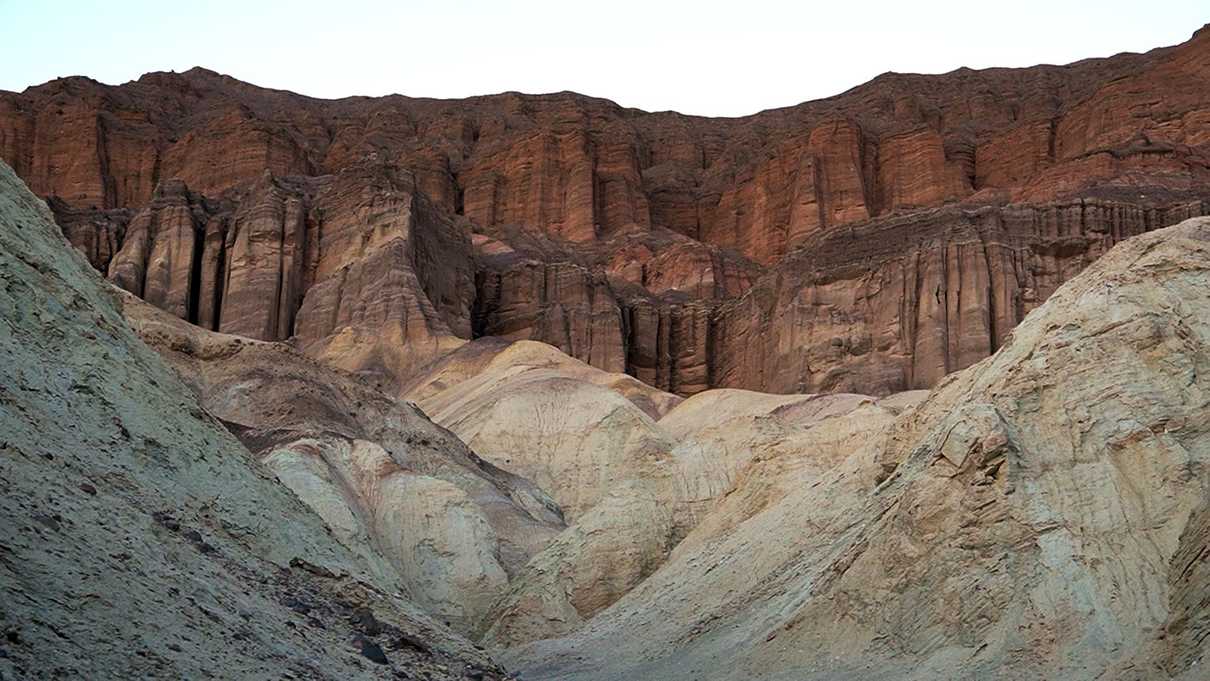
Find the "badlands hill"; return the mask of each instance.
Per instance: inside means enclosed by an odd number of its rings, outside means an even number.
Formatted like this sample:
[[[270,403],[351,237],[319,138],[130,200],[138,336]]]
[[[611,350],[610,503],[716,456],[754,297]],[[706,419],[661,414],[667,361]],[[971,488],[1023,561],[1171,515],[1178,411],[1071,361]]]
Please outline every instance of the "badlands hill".
[[[795,448],[763,451],[652,576],[572,635],[516,648],[504,658],[529,669],[526,679],[665,679],[1206,678],[1210,613],[1210,378],[1210,219],[1200,219],[1126,241],[1064,286],[1020,325],[996,355],[945,380],[926,399],[896,417],[863,416],[859,428],[845,427],[846,416],[825,419]]]

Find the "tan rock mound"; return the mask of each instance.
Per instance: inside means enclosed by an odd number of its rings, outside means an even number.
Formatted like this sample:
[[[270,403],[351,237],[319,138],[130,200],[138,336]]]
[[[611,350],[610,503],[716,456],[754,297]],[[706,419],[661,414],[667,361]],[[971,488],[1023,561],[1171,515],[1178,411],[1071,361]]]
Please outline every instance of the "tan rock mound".
[[[925,399],[927,391],[912,391],[880,399],[856,394],[778,395],[722,388],[698,394],[671,411],[658,423],[664,431],[679,439],[677,460],[684,462],[687,498],[695,510],[694,530],[677,548],[677,552],[738,523],[795,487],[838,465],[853,451],[879,439],[895,415]]]
[[[545,343],[533,341],[509,341],[495,337],[485,337],[469,343],[430,365],[402,387],[401,393],[430,414],[443,414],[469,394],[484,392],[503,377],[511,378],[520,373],[541,372],[573,379],[610,389],[628,400],[653,419],[658,419],[682,401],[680,397],[654,388],[626,374],[606,372],[576,359]]]
[[[652,573],[703,518],[725,523],[709,513],[718,500],[731,493],[753,462],[810,449],[814,453],[809,466],[814,472],[832,467],[856,440],[875,437],[900,409],[923,397],[921,393],[886,399],[886,406],[865,395],[772,395],[739,390],[712,390],[684,401],[641,384],[628,376],[603,372],[582,363],[545,344],[481,339],[436,362],[405,388],[436,421],[448,427],[492,462],[532,480],[559,501],[571,526],[533,558],[486,617],[481,630],[486,643],[504,646],[573,632]],[[656,424],[640,409],[658,406],[663,418]]]
[[[576,519],[575,523],[532,560],[526,572],[511,584],[508,594],[497,604],[484,640],[501,647],[573,632],[636,585],[703,532],[700,525],[716,528],[727,516],[711,512],[722,499],[732,502],[737,482],[744,480],[752,466],[781,457],[814,471],[830,468],[856,441],[875,437],[892,420],[895,411],[876,405],[873,398],[856,395],[816,396],[786,396],[731,390],[701,392],[675,408],[657,424],[667,437],[677,440],[670,454],[652,469],[641,470]],[[748,506],[768,501],[754,500]]]
[[[535,482],[558,502],[573,525],[531,560],[484,622],[483,633],[493,645],[567,632],[626,592],[655,569],[691,524],[674,440],[666,436],[643,408],[661,414],[681,399],[653,389],[628,376],[600,371],[539,342],[478,340],[434,364],[407,389],[424,410],[492,462]]]

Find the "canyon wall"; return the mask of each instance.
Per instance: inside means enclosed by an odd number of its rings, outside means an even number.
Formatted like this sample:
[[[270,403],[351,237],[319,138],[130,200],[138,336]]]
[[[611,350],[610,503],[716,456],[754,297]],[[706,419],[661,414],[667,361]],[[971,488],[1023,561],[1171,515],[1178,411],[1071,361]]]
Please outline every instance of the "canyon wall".
[[[1004,344],[1016,325],[1063,283],[1123,239],[1209,212],[1210,206],[1202,200],[1163,208],[1144,208],[1134,204],[1089,200],[973,209],[941,208],[858,225],[850,233],[819,241],[813,249],[789,257],[745,295],[721,305],[712,318],[704,351],[710,359],[710,384],[788,392],[852,391],[859,389],[878,394],[933,386],[942,376],[977,363]]]
[[[1059,66],[958,71],[934,76],[889,73],[836,97],[730,120],[644,112],[572,93],[437,100],[396,97],[320,100],[250,85],[203,69],[150,75],[116,87],[75,76],[0,97],[0,154],[51,207],[66,235],[112,281],[170,312],[207,328],[268,340],[293,339],[303,351],[393,386],[475,336],[543,340],[602,369],[627,372],[658,387],[687,395],[715,385],[777,390],[851,389],[877,393],[922,386],[990,354],[1027,310],[1120,238],[1204,213],[1210,187],[1210,30],[1179,46]]]

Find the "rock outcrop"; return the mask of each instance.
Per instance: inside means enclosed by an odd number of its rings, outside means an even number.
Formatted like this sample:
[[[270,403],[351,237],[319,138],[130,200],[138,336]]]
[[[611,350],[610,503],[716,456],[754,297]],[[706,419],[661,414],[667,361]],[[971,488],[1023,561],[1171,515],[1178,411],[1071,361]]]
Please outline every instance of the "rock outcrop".
[[[843,428],[844,416],[821,422],[815,446],[778,450],[750,464],[733,491],[715,506],[654,574],[570,636],[519,647],[508,654],[526,667],[525,678],[591,679],[872,678],[1202,678],[1209,621],[1198,611],[1210,591],[1206,517],[1210,447],[1210,287],[1210,220],[1200,219],[1124,241],[1066,284],[1024,319],[992,357],[944,379],[923,402],[861,428]]]
[[[432,421],[448,429],[491,463],[523,476],[550,494],[571,522],[629,479],[648,479],[658,475],[652,468],[669,455],[675,443],[664,436],[644,407],[660,414],[679,399],[652,389],[625,375],[606,373],[568,357],[546,344],[523,341],[507,344],[476,342],[472,352],[459,351],[432,367],[432,373],[419,379],[412,395]]]
[[[479,632],[486,643],[500,648],[573,632],[649,576],[710,512],[715,503],[733,492],[752,464],[780,452],[812,451],[841,437],[876,436],[898,411],[922,395],[903,395],[880,402],[863,395],[774,395],[732,390],[711,390],[684,401],[652,389],[625,375],[606,373],[570,358],[546,344],[483,339],[472,342],[433,365],[407,389],[427,414],[466,441],[491,462],[522,475],[549,492],[564,510],[569,527],[534,555],[483,620]],[[820,457],[814,465],[827,466],[831,459]]]
[[[418,178],[387,167],[375,166],[344,171],[318,193],[315,202],[313,245],[307,265],[309,277],[294,330],[299,347],[308,354],[341,368],[373,376],[378,384],[394,391],[403,377],[461,345],[470,335],[470,318],[474,287],[469,238],[464,230],[434,208],[417,188]]]
[[[752,465],[784,452],[809,453],[807,467],[823,468],[833,463],[829,457],[817,455],[824,446],[851,446],[863,438],[874,438],[902,407],[901,401],[878,405],[873,398],[855,395],[823,396],[781,396],[735,391],[709,391],[689,400],[668,414],[672,427],[659,430],[667,441],[680,436],[673,449],[645,470],[634,467],[597,504],[577,517],[573,524],[532,560],[525,573],[515,580],[487,620],[484,641],[499,647],[514,647],[540,639],[571,635],[646,579],[698,533],[698,527],[719,521],[711,511],[720,500],[730,498]]]
[[[123,314],[144,341],[168,360],[197,395],[202,408],[221,419],[267,469],[321,516],[342,543],[365,559],[378,574],[399,584],[409,599],[457,630],[470,634],[523,566],[566,526],[559,507],[542,491],[529,482],[483,461],[448,431],[434,425],[417,408],[369,388],[350,375],[307,358],[284,344],[258,341],[201,330],[128,295],[123,300]]]
[[[506,674],[473,645],[428,617],[364,559],[338,542],[321,519],[261,470],[245,447],[195,401],[187,385],[122,321],[115,293],[63,239],[49,212],[5,164],[0,164],[0,437],[0,604],[0,675],[7,679],[60,678],[392,678],[411,673],[439,679],[503,679]]]
[[[529,341],[510,342],[494,337],[486,337],[467,344],[426,367],[402,388],[402,395],[418,404],[428,415],[447,420],[455,419],[454,412],[465,409],[465,402],[479,395],[489,393],[499,385],[518,376],[532,377],[536,374],[546,377],[555,376],[587,383],[606,388],[624,398],[652,419],[658,420],[683,400],[678,396],[658,390],[626,374],[606,372],[575,359],[547,344]]]
[[[95,214],[91,222],[78,211],[61,205],[59,213],[68,237],[108,271],[109,280],[164,310],[207,329],[263,340],[292,340],[303,352],[341,368],[369,376],[379,385],[392,390],[409,373],[459,346],[470,336],[474,275],[468,236],[417,192],[413,175],[386,166],[371,164],[349,168],[335,176],[306,181],[265,174],[234,199],[214,201],[195,193],[180,180],[159,185],[151,202],[132,216],[112,211]],[[107,230],[87,242],[88,229]]]
[[[1210,204],[1201,200],[1158,210],[1092,199],[1063,203],[976,208],[947,207],[865,222],[817,240],[811,247],[786,258],[746,294],[722,305],[711,319],[711,384],[779,392],[856,391],[880,394],[931,387],[944,376],[973,364],[997,350],[1023,318],[1062,284],[1123,239],[1208,212]]]
[[[692,524],[691,507],[684,501],[682,465],[676,458],[676,442],[664,434],[653,419],[674,407],[681,399],[653,389],[624,374],[609,374],[565,355],[550,345],[528,341],[507,342],[480,338],[432,365],[407,388],[409,394],[434,421],[449,428],[489,461],[534,481],[558,502],[570,526],[544,546],[514,578],[484,618],[477,633],[490,645],[500,646],[568,632],[623,595],[654,571]]]
[[[202,69],[149,75],[118,87],[72,77],[0,97],[0,154],[53,207],[68,237],[116,281],[168,311],[212,329],[265,340],[295,339],[306,353],[366,374],[393,391],[429,362],[482,335],[543,341],[608,372],[624,371],[663,390],[689,395],[716,386],[781,392],[843,390],[880,394],[925,386],[990,354],[1028,310],[1118,239],[1205,213],[1210,195],[1210,33],[1202,29],[1183,45],[1058,66],[957,71],[935,76],[888,73],[836,97],[730,120],[636,111],[573,93],[531,96],[514,93],[447,101],[399,97],[318,100],[256,87]]]

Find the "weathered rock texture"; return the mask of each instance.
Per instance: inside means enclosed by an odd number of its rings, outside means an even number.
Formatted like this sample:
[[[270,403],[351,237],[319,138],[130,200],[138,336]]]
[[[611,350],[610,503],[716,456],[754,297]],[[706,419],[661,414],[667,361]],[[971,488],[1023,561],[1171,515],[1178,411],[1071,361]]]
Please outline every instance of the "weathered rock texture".
[[[881,394],[925,386],[990,354],[1030,308],[1119,239],[1207,212],[1210,167],[1210,32],[1204,29],[1183,45],[1060,66],[957,71],[935,76],[888,73],[836,97],[732,120],[639,111],[571,93],[530,96],[515,93],[448,101],[394,97],[318,100],[256,87],[202,69],[150,75],[117,87],[75,77],[0,96],[0,153],[39,194],[49,198],[69,239],[116,282],[173,313],[210,328],[273,341],[294,336],[307,353],[368,374],[391,389],[465,340],[484,335],[544,341],[609,372],[625,371],[663,390],[686,395],[720,385],[783,392],[835,389]]]
[[[1017,205],[993,208],[947,207],[866,222],[818,240],[811,249],[790,255],[746,294],[721,306],[712,320],[713,383],[786,392],[861,390],[877,394],[930,387],[947,374],[971,365],[998,349],[1026,314],[1045,300],[1056,288],[1123,239],[1206,212],[1210,204],[1200,201],[1159,209],[1089,199],[1036,206]]]
[[[108,257],[108,277],[116,284],[168,312],[209,329],[266,341],[293,338],[301,350],[332,365],[369,375],[380,385],[393,386],[397,378],[461,345],[469,334],[473,282],[468,235],[433,209],[416,189],[413,176],[390,167],[372,164],[348,168],[337,175],[314,180],[278,179],[266,173],[234,200],[211,201],[193,192],[179,180],[160,184],[151,202],[120,227],[122,247]],[[89,224],[76,227],[80,212],[63,208],[65,231],[79,243]],[[84,245],[88,252],[107,253],[111,239]],[[112,212],[100,215],[116,221]]]
[[[480,338],[430,366],[406,390],[435,421],[447,427],[488,460],[536,482],[558,502],[571,526],[544,546],[516,576],[482,621],[478,633],[490,644],[498,646],[569,632],[652,573],[693,523],[681,492],[680,464],[674,457],[675,442],[661,431],[653,419],[681,400],[653,389],[624,374],[610,374],[568,357],[549,345],[527,341],[508,342]]]
[[[477,373],[420,402],[421,408],[437,423],[449,429],[487,460],[535,482],[550,493],[569,519],[575,519],[630,477],[649,479],[657,473],[647,469],[668,455],[675,443],[664,437],[650,416],[610,384],[613,380],[634,381],[628,377],[609,375],[579,363],[542,343],[518,342],[502,350]],[[586,374],[577,376],[575,364]]]
[[[603,387],[627,400],[652,419],[658,420],[682,401],[678,396],[658,390],[626,374],[605,372],[573,358],[547,344],[529,341],[508,342],[493,336],[471,342],[428,366],[403,387],[403,396],[416,402],[430,417],[450,420],[456,412],[467,410],[468,402],[480,396],[490,395],[495,388],[519,377],[532,378],[556,377]]]
[[[746,393],[741,399],[722,404],[705,402],[710,418],[687,401],[683,413],[693,413],[685,421],[699,421],[700,427],[678,432],[683,438],[668,453],[654,460],[645,470],[632,466],[597,504],[579,516],[572,525],[531,561],[526,574],[515,580],[488,619],[484,640],[501,648],[573,633],[648,577],[693,538],[699,526],[718,522],[711,509],[734,492],[750,466],[781,453],[808,454],[808,466],[827,467],[832,461],[818,451],[839,441],[849,448],[863,438],[876,437],[881,426],[889,422],[900,406],[876,404],[874,399],[856,395],[787,397]],[[660,429],[666,441],[671,433]],[[784,409],[773,407],[780,400]]]
[[[653,389],[628,376],[603,372],[571,358],[547,344],[480,338],[434,364],[405,389],[436,422],[448,427],[490,461],[535,481],[558,501],[571,525],[534,556],[484,618],[479,631],[485,643],[500,647],[571,633],[652,574],[720,499],[732,492],[750,464],[776,452],[811,450],[832,431],[872,433],[913,398],[901,396],[885,406],[861,395],[782,396],[732,390],[711,390],[684,401]]]
[[[338,542],[323,521],[287,490],[262,472],[249,453],[219,422],[200,407],[186,384],[122,321],[114,292],[61,237],[45,205],[28,192],[7,165],[0,166],[0,496],[0,676],[6,679],[73,678],[393,678],[415,675],[444,679],[504,677],[503,672],[466,641],[428,618],[370,563]]]
[[[258,341],[201,330],[127,295],[122,312],[146,344],[161,353],[196,392],[203,409],[223,420],[264,466],[323,518],[341,542],[363,556],[378,573],[399,583],[409,599],[462,632],[472,632],[515,574],[565,526],[559,507],[537,487],[480,459],[452,434],[432,424],[417,408],[369,388],[351,376],[310,359],[283,344]]]
[[[1210,631],[1203,609],[1210,586],[1207,505],[1210,483],[1210,218],[1128,239],[1063,286],[1019,325],[992,357],[943,380],[926,400],[894,417],[869,414],[864,427],[845,427],[846,415],[820,422],[813,446],[774,450],[750,463],[731,492],[717,504],[654,574],[568,637],[535,643],[509,652],[531,679],[793,679],[1074,678],[1083,679],[1204,678]],[[664,418],[694,406],[692,398]]]

